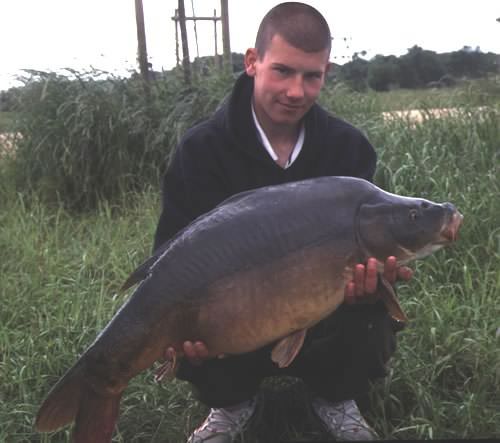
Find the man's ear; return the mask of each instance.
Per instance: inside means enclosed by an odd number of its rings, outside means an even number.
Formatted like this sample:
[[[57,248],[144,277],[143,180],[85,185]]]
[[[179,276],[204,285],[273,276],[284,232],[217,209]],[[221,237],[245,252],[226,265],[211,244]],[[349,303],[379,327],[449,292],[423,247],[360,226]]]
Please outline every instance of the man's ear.
[[[332,68],[332,63],[330,62],[328,62],[325,68],[325,77]]]
[[[255,65],[258,59],[257,49],[255,48],[249,48],[246,52],[244,58],[245,68],[246,74],[252,77],[255,76],[256,70]]]

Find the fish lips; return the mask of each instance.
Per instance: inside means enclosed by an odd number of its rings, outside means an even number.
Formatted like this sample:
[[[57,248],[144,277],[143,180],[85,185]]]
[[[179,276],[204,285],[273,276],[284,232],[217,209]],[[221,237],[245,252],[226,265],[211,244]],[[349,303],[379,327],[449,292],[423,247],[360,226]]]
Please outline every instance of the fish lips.
[[[455,208],[451,204],[447,204],[452,207],[452,212],[451,216],[447,219],[443,225],[440,235],[443,243],[446,244],[454,242],[458,239],[458,233],[460,229],[463,222],[463,215]]]
[[[458,239],[458,232],[461,226],[463,219],[463,215],[452,205],[448,203],[445,203],[439,206],[443,207],[447,211],[440,231],[439,232],[436,240],[415,251],[414,256],[409,259],[411,260],[423,258],[448,245],[454,242]],[[403,265],[410,260],[404,260],[402,262]]]

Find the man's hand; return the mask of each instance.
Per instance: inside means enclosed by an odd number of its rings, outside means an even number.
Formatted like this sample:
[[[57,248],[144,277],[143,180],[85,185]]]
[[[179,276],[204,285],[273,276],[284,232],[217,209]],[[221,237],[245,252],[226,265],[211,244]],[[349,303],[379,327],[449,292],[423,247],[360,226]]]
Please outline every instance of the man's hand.
[[[185,341],[183,344],[183,353],[184,355],[192,365],[199,365],[208,358],[209,352],[207,347],[205,343],[201,341]],[[172,360],[176,352],[172,346],[166,349],[165,358],[168,360]],[[223,353],[217,357],[220,358],[224,358]]]
[[[345,288],[345,301],[347,304],[364,303],[373,303],[378,300],[376,292],[378,281],[377,260],[372,257],[367,260],[366,266],[363,264],[357,264],[354,270],[353,276],[353,280],[348,283]],[[405,266],[398,267],[396,257],[390,255],[387,259],[384,265],[383,276],[390,284],[394,284],[397,280],[409,281],[414,273],[411,269]]]

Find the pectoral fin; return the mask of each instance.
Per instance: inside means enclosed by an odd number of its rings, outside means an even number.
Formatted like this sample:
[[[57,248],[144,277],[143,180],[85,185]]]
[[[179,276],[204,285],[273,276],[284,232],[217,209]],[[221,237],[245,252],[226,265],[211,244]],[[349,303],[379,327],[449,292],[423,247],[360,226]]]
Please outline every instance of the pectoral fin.
[[[160,383],[164,379],[170,380],[174,378],[178,367],[178,362],[177,355],[175,352],[172,357],[165,360],[162,364],[155,372],[154,378],[155,382]]]
[[[392,318],[403,323],[407,323],[408,319],[406,315],[403,311],[400,305],[396,294],[393,287],[385,278],[381,277],[380,281],[383,287],[379,290],[381,298],[385,305],[388,311]]]
[[[290,335],[280,340],[273,349],[271,356],[272,361],[278,364],[279,367],[282,368],[289,366],[299,352],[304,342],[305,336],[308,329],[303,329],[297,331]]]

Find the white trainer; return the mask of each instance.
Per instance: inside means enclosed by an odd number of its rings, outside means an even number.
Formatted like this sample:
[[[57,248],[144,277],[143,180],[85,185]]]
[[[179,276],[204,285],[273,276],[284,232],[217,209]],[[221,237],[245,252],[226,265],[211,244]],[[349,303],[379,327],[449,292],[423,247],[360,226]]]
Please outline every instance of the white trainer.
[[[361,414],[355,400],[350,400],[337,403],[333,403],[321,398],[316,397],[312,402],[313,409],[319,418],[323,423],[328,432],[337,440],[344,441],[377,440],[378,437],[376,433],[367,423]]]
[[[242,433],[246,425],[249,421],[255,410],[256,403],[255,398],[227,408],[212,408],[204,422],[192,433],[187,442],[188,443],[232,443],[238,435]]]

